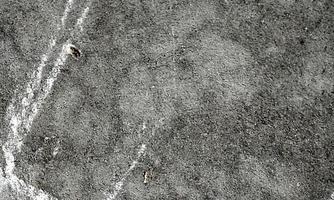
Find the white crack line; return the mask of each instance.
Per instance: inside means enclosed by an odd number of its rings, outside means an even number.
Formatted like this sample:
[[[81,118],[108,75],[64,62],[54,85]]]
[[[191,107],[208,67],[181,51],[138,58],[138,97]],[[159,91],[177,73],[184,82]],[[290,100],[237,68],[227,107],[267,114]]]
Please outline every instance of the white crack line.
[[[43,88],[42,91],[46,91],[38,98],[38,101],[33,104],[32,111],[31,115],[29,117],[29,121],[30,123],[26,125],[26,128],[30,128],[33,121],[33,120],[37,114],[43,103],[51,91],[53,85],[55,81],[56,81],[61,68],[65,63],[68,57],[68,55],[70,51],[70,47],[74,45],[71,44],[71,40],[68,40],[63,44],[62,49],[57,59],[54,63],[54,67],[51,72],[51,73],[46,80],[46,83]],[[89,7],[91,3],[91,1],[90,0],[87,6],[82,13],[79,19],[78,18],[75,27],[75,29],[80,28],[80,32],[84,31],[82,25],[85,18],[86,18],[89,11]]]
[[[64,13],[61,19],[61,28],[58,24],[58,29],[59,31],[62,27],[64,30],[66,23],[65,25],[67,17],[69,12],[72,8],[73,2],[73,0],[68,0],[68,1],[65,8]]]
[[[142,144],[138,152],[137,153],[137,157],[132,163],[129,169],[124,173],[122,177],[115,185],[115,187],[112,194],[105,193],[106,196],[108,196],[107,200],[114,200],[117,196],[122,188],[124,184],[125,179],[128,177],[131,172],[136,166],[138,164],[138,160],[141,158],[144,153],[146,149],[146,144]]]
[[[56,81],[61,68],[65,63],[68,57],[68,55],[70,51],[70,47],[74,45],[71,44],[71,40],[68,40],[63,44],[62,49],[57,59],[54,63],[54,66],[50,74],[46,80],[46,83],[42,89],[43,93],[39,96],[37,101],[33,103],[31,113],[29,116],[29,118],[28,122],[25,126],[29,131],[30,129],[33,121],[42,105],[49,94],[55,81]],[[91,1],[89,1],[88,5],[84,10],[81,15],[81,16],[77,21],[75,27],[76,30],[79,27],[81,27],[80,32],[82,32],[83,31],[82,26],[83,22],[87,15],[89,11],[89,7],[91,3]]]
[[[27,115],[28,119],[24,125],[27,130],[30,130],[32,125],[33,121],[41,108],[46,99],[51,91],[53,85],[56,80],[61,68],[65,63],[68,56],[67,52],[70,45],[68,40],[67,42],[63,44],[62,49],[57,59],[54,63],[54,66],[49,76],[47,77],[46,82],[42,88],[42,93],[38,96],[37,101],[34,101],[31,105],[31,112],[28,116]]]
[[[131,172],[136,166],[137,165],[139,160],[145,152],[146,148],[147,150],[147,146],[144,142],[137,153],[137,157],[132,163],[129,169],[124,173],[122,177],[115,185],[115,187],[112,194],[105,192],[104,193],[105,196],[107,196],[107,200],[114,200],[117,196],[122,188],[123,188],[124,182]],[[157,128],[161,127],[164,122],[165,119],[163,118],[161,119],[160,119],[153,129],[151,135],[148,135],[148,141],[153,137],[155,136],[155,132]],[[146,130],[147,126],[146,127],[146,123],[144,120],[142,127],[142,131]]]
[[[81,16],[77,21],[76,27],[79,27],[81,32],[83,31],[83,25],[82,27],[83,22],[87,17],[87,15],[89,11],[89,7],[91,3],[91,1],[90,1],[87,6],[84,10],[83,14]]]
[[[33,101],[34,96],[34,92],[39,90],[42,77],[42,73],[45,66],[56,43],[56,39],[51,39],[47,53],[42,55],[41,62],[37,70],[32,74],[31,79],[27,86],[24,96],[21,102],[21,109],[15,109],[15,95],[7,110],[7,120],[9,118],[10,130],[7,141],[2,148],[6,162],[5,173],[5,184],[1,185],[1,189],[9,184],[16,193],[21,196],[22,195],[38,200],[56,199],[43,191],[25,183],[24,181],[19,179],[14,173],[15,163],[14,152],[20,152],[22,144],[23,137],[18,134],[22,129],[22,124],[26,130],[26,132],[29,132],[33,121],[42,105],[50,92],[55,81],[60,71],[61,66],[65,63],[68,56],[67,54],[70,44],[70,40],[63,44],[62,49],[57,59],[54,63],[54,67],[51,72],[46,81],[46,83],[43,87],[42,94],[37,97],[37,100]],[[62,19],[62,27],[64,27],[67,14],[70,10],[74,0],[68,0]],[[83,31],[82,26],[83,21],[86,17],[89,10],[88,5],[75,25],[81,27],[79,31]],[[19,97],[23,95],[19,95]]]
[[[19,110],[15,109],[15,100],[13,99],[7,110],[7,118],[9,118],[10,132],[9,132],[7,141],[2,148],[4,155],[6,163],[5,170],[6,179],[6,183],[10,185],[15,192],[26,195],[38,200],[49,199],[47,194],[44,191],[35,189],[33,186],[28,185],[23,181],[18,178],[14,173],[15,163],[14,152],[20,152],[22,144],[22,141],[24,137],[19,134],[22,130],[21,126],[29,122],[27,119],[27,115],[34,96],[34,91],[37,91],[40,86],[42,76],[42,72],[57,40],[51,38],[47,53],[42,55],[41,62],[39,66],[36,71],[34,71],[23,95],[19,95],[18,98],[24,96],[21,101],[21,105],[17,106]],[[26,127],[28,132],[30,129],[30,127]]]

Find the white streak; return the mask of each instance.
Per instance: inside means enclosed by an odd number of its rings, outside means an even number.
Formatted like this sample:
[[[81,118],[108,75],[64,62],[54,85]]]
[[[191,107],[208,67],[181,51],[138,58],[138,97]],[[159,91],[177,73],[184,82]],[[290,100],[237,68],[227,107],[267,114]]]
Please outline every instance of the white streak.
[[[8,184],[17,192],[24,192],[29,196],[35,193],[37,197],[41,197],[47,195],[43,191],[37,190],[31,186],[27,186],[24,182],[18,179],[18,178],[14,173],[15,166],[15,162],[14,151],[20,151],[22,144],[22,137],[19,133],[20,128],[26,119],[27,110],[32,101],[33,101],[34,93],[40,86],[41,81],[42,77],[42,73],[51,52],[56,42],[54,39],[51,39],[48,49],[46,53],[42,55],[40,64],[36,71],[32,74],[23,95],[21,102],[18,112],[14,105],[15,101],[14,98],[7,109],[7,117],[9,120],[10,131],[6,142],[1,149],[3,150],[6,164],[5,168],[6,182]]]
[[[125,172],[120,180],[115,185],[115,187],[113,193],[108,195],[108,200],[114,200],[117,196],[122,188],[124,184],[125,179],[128,177],[131,172],[136,166],[138,163],[138,161],[144,153],[146,149],[146,144],[142,144],[138,152],[137,153],[137,157],[132,163],[129,169]]]
[[[68,0],[68,1],[65,8],[63,15],[61,19],[61,25],[63,29],[65,26],[65,22],[67,18],[68,14],[72,7],[73,1],[74,0]],[[57,28],[60,29],[60,27]]]
[[[30,130],[32,123],[43,103],[49,94],[55,81],[56,81],[61,68],[65,63],[68,56],[69,48],[69,47],[74,45],[70,45],[70,40],[69,40],[63,44],[62,49],[57,59],[54,63],[54,68],[53,68],[51,73],[48,77],[46,81],[46,85],[41,89],[43,93],[39,96],[37,101],[32,104],[31,108],[31,112],[29,116],[28,115],[28,119],[25,123],[25,128],[29,130]],[[89,9],[88,5],[82,13],[80,18],[77,20],[76,27],[81,27],[80,31],[83,31],[82,24],[88,13]],[[68,11],[70,10],[73,3],[73,0],[69,0],[66,6],[62,20],[64,19],[65,20],[67,16]],[[90,6],[90,1],[89,4]]]
[[[17,97],[21,104],[16,107],[14,102],[18,102],[14,96],[7,110],[7,118],[9,121],[10,129],[6,143],[2,147],[6,163],[4,177],[1,169],[0,178],[1,182],[0,191],[9,184],[12,188],[13,192],[17,194],[19,199],[29,197],[36,200],[43,200],[54,199],[42,190],[37,189],[21,180],[14,174],[15,164],[14,152],[20,152],[24,136],[26,131],[30,131],[32,123],[43,103],[49,94],[62,66],[66,62],[67,56],[66,52],[69,47],[69,40],[64,44],[58,58],[54,63],[54,67],[51,73],[48,77],[44,86],[42,86],[42,90],[40,94],[39,93],[36,101],[34,98],[34,92],[39,91],[41,87],[41,83],[43,70],[51,54],[56,43],[56,39],[51,39],[47,52],[41,56],[41,61],[39,66],[36,71],[33,72],[28,83],[25,91]],[[61,22],[62,28],[65,28],[65,21],[74,1],[70,0],[67,3]],[[83,13],[77,24],[80,26],[82,32],[82,24],[84,19],[85,19],[89,9],[87,7]],[[20,136],[22,126],[26,128],[23,136]],[[60,26],[58,24],[58,30],[60,30]]]
[[[128,177],[131,172],[136,166],[137,165],[139,160],[145,152],[145,151],[147,148],[146,144],[144,142],[137,153],[137,157],[132,163],[129,169],[124,173],[122,177],[115,185],[115,187],[112,193],[103,193],[107,196],[107,200],[114,200],[117,196],[122,188],[124,184],[125,179]],[[151,135],[149,136],[150,138],[154,136],[156,128],[160,127],[164,122],[164,118],[163,118],[159,120],[159,123],[155,124],[155,128],[153,130]],[[147,122],[143,122],[142,130],[144,130],[147,128],[146,123]]]
[[[47,52],[41,56],[41,62],[37,70],[33,72],[27,85],[26,89],[23,94],[18,96],[20,99],[22,95],[23,97],[21,100],[21,105],[18,105],[18,108],[15,107],[15,100],[13,99],[9,106],[7,110],[7,117],[9,120],[10,131],[8,134],[6,143],[3,145],[2,150],[3,150],[6,164],[5,169],[6,183],[10,185],[14,191],[22,195],[26,195],[34,199],[40,200],[49,199],[47,194],[43,191],[26,184],[21,180],[14,174],[15,165],[15,161],[14,152],[20,152],[22,144],[23,136],[20,135],[20,127],[28,122],[27,115],[31,104],[32,104],[34,96],[34,91],[37,91],[39,89],[42,77],[43,70],[56,43],[56,39],[51,39]]]
[[[33,102],[31,105],[31,113],[26,117],[28,117],[24,125],[27,130],[30,130],[32,124],[34,119],[38,113],[39,109],[41,108],[47,97],[51,91],[53,85],[56,80],[58,75],[60,71],[61,66],[63,66],[68,56],[67,52],[69,47],[69,42],[65,42],[67,43],[63,44],[62,49],[57,59],[54,63],[54,67],[51,72],[51,73],[46,80],[46,84],[42,87],[42,93],[38,96],[37,101]]]
[[[47,200],[54,199],[54,198],[49,196],[48,194],[41,190],[37,189],[30,185],[27,185],[24,181],[19,179],[17,176],[12,176],[14,177],[10,177],[9,182],[10,186],[12,187],[19,197],[21,197],[21,196],[25,198],[28,196],[29,197],[32,199],[39,200]]]
[[[57,141],[57,145],[54,149],[53,153],[52,154],[54,158],[58,153],[60,148],[60,144],[59,143],[61,142]]]
[[[87,15],[89,11],[89,7],[90,3],[89,4],[84,10],[80,18],[78,19],[75,27],[78,28],[76,27],[80,28],[81,33],[83,30],[83,25],[82,27],[83,22],[87,16]]]
[[[56,43],[56,39],[51,39],[50,42],[48,49],[46,54],[42,55],[41,62],[39,66],[36,71],[34,71],[31,77],[26,89],[25,94],[21,102],[22,109],[21,114],[21,116],[25,122],[23,123],[26,124],[30,122],[26,122],[27,118],[27,109],[30,109],[30,105],[32,104],[34,96],[34,91],[38,91],[40,89],[40,85],[41,83],[43,70],[46,65],[46,61],[47,62],[52,51]],[[29,132],[30,128],[30,126],[28,130]]]

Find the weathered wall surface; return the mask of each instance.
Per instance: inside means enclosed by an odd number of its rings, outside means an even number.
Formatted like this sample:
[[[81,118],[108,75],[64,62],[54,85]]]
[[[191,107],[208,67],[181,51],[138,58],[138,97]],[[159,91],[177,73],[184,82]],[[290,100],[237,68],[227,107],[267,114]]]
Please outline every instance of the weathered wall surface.
[[[15,153],[15,175],[26,183],[45,192],[56,199],[289,199],[330,200],[334,191],[333,144],[334,67],[332,15],[334,8],[330,0],[312,1],[228,1],[166,1],[162,0],[126,1],[73,1],[65,20],[64,11],[69,1],[47,1],[39,0],[31,3],[23,1],[1,1],[0,6],[1,15],[0,34],[0,124],[1,132],[0,141],[3,146],[9,140],[10,130],[7,109],[12,99],[15,106],[20,103],[17,99],[25,89],[31,75],[39,66],[41,57],[48,49],[50,39],[58,38],[44,69],[42,84],[46,84],[47,73],[53,69],[63,43],[69,39],[83,54],[78,60],[69,55],[42,107],[34,120],[30,131],[20,130],[21,135],[25,134],[21,151]],[[0,199],[22,199],[11,186],[0,184]],[[6,182],[6,156],[1,152],[0,182]],[[82,26],[76,29],[75,25],[87,6],[90,10],[82,21]]]

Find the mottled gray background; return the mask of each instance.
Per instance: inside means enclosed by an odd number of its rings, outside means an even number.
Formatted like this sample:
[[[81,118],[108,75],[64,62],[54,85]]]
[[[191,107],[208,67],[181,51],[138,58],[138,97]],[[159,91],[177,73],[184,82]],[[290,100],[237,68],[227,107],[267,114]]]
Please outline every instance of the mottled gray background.
[[[106,199],[102,192],[112,192],[115,184],[129,168],[143,142],[148,147],[136,167],[124,181],[124,186],[116,199],[130,199],[269,200],[330,200],[334,189],[334,159],[333,155],[334,121],[333,115],[334,97],[333,18],[333,0],[248,0],[213,0],[209,1],[173,0],[93,0],[80,37],[73,37],[73,42],[82,52],[83,56],[78,60],[69,58],[26,139],[21,152],[16,155],[16,174],[24,181],[47,192],[58,199]],[[5,119],[6,109],[16,88],[23,89],[31,73],[36,69],[52,35],[56,35],[56,28],[67,1],[47,0],[26,1],[0,0],[0,111],[1,145],[6,141],[8,125]],[[86,1],[75,1],[66,24],[67,31],[61,32],[57,48],[70,37],[70,32],[85,5]],[[9,189],[3,192],[4,199],[16,199]],[[144,172],[151,174],[148,182],[144,183]],[[55,148],[59,148],[58,155],[52,155]],[[4,159],[1,151],[0,157],[2,168]],[[49,62],[46,69],[51,69],[53,62]],[[57,54],[53,52],[51,60],[55,59]]]

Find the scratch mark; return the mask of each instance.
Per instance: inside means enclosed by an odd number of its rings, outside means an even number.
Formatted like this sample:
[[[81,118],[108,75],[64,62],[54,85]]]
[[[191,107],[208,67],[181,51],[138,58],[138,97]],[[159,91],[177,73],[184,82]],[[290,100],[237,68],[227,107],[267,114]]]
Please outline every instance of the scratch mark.
[[[37,100],[34,100],[34,92],[40,90],[43,70],[51,54],[56,43],[56,39],[51,39],[47,52],[41,56],[41,61],[39,66],[36,71],[33,72],[27,85],[26,89],[23,94],[18,94],[18,96],[14,96],[10,104],[7,109],[6,117],[9,121],[10,131],[6,142],[2,147],[4,154],[6,165],[4,175],[1,169],[1,179],[5,179],[0,186],[0,191],[4,189],[7,185],[11,186],[13,190],[19,197],[24,198],[29,197],[36,200],[41,200],[56,199],[45,192],[30,185],[21,180],[14,174],[15,164],[15,160],[14,153],[20,152],[24,136],[30,131],[32,123],[43,103],[49,94],[56,79],[60,71],[61,66],[64,65],[68,56],[66,53],[70,43],[70,40],[63,44],[62,49],[58,57],[54,63],[54,67],[48,77],[44,86],[42,86],[42,92],[37,96]],[[72,6],[74,0],[68,0],[64,13],[61,19],[62,28],[64,28],[68,13]],[[82,27],[83,22],[89,10],[87,6],[77,24]],[[16,98],[21,99],[21,105],[15,106]],[[60,26],[58,24],[58,30],[60,30]],[[23,131],[23,136],[19,135]]]
[[[68,56],[67,52],[69,47],[69,41],[70,43],[69,39],[64,45],[63,43],[62,49],[57,59],[54,63],[54,67],[51,72],[49,76],[46,80],[46,84],[44,85],[42,91],[44,92],[38,97],[37,101],[33,102],[31,108],[31,112],[29,116],[28,114],[28,119],[25,124],[25,129],[30,130],[35,117],[39,113],[37,112],[41,109],[42,105],[45,101],[45,100],[51,91],[53,85],[56,80],[61,68],[65,63]]]
[[[85,8],[80,18],[77,20],[76,27],[79,27],[81,32],[83,31],[83,25],[82,27],[83,22],[86,18],[89,11],[89,7],[91,3],[89,2],[88,6]]]
[[[115,187],[112,193],[106,193],[105,191],[104,195],[107,196],[107,200],[114,200],[117,196],[122,188],[124,184],[125,179],[128,177],[131,172],[136,166],[138,163],[138,161],[142,156],[145,152],[147,148],[147,146],[144,142],[137,153],[137,157],[132,163],[129,169],[124,173],[122,177],[115,185]],[[157,128],[161,127],[165,122],[163,121],[166,119],[162,118],[155,124],[155,126],[152,132],[148,137],[149,139],[155,136],[155,132]],[[144,121],[142,126],[142,130],[146,130],[147,126],[146,127],[146,122]]]
[[[34,95],[34,91],[38,90],[41,82],[43,69],[44,68],[49,57],[56,42],[55,39],[51,39],[50,42],[47,53],[42,55],[40,64],[36,71],[32,74],[29,82],[27,85],[25,92],[21,101],[21,109],[17,110],[14,105],[16,101],[13,99],[7,110],[7,118],[11,120],[9,120],[10,131],[6,142],[1,149],[3,150],[6,164],[5,169],[6,182],[13,188],[16,192],[25,193],[31,196],[33,194],[38,199],[46,199],[41,197],[47,196],[47,194],[40,190],[37,190],[32,187],[27,185],[14,174],[15,164],[14,152],[20,152],[22,144],[23,137],[19,134],[21,126],[30,121],[27,118],[27,114],[30,106],[33,100]],[[30,127],[26,127],[28,132],[30,129]]]
[[[146,149],[146,144],[142,144],[137,154],[137,158],[133,161],[129,169],[125,172],[120,180],[115,185],[115,186],[114,190],[112,194],[109,194],[108,200],[114,200],[117,196],[122,188],[124,184],[125,179],[128,177],[131,172],[136,166],[138,163],[138,161],[144,153]]]
[[[60,30],[60,29],[65,27],[65,23],[69,12],[71,9],[73,4],[73,0],[68,0],[68,1],[65,8],[63,15],[61,19],[61,26],[63,27],[59,27],[58,25],[58,30]]]

